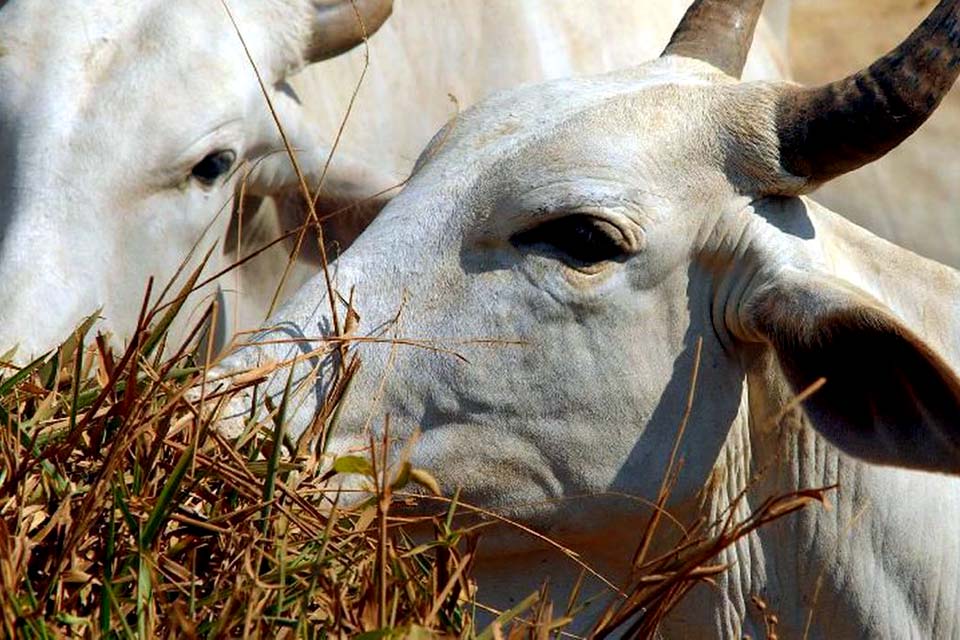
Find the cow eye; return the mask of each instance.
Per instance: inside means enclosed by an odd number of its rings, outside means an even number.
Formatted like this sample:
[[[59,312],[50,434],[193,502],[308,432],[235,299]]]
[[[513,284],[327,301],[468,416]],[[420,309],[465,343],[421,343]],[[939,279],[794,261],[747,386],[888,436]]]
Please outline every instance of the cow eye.
[[[221,150],[210,153],[206,156],[191,169],[191,176],[205,186],[210,186],[215,183],[218,179],[231,170],[236,158],[236,153],[230,150]]]
[[[510,241],[518,247],[558,257],[574,267],[591,265],[624,257],[629,251],[622,233],[611,223],[592,215],[574,214],[548,221],[531,229],[514,235]]]

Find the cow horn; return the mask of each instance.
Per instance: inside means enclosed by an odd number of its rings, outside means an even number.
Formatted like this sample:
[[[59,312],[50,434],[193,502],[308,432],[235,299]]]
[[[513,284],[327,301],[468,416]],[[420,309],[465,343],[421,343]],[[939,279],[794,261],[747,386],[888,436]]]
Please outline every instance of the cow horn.
[[[730,76],[739,78],[742,73],[751,44],[756,26],[763,8],[764,0],[696,0],[687,11],[662,55],[674,55],[698,59],[711,64]]]
[[[883,156],[902,142],[926,121],[952,86],[960,71],[960,0],[942,0],[924,22],[898,47],[863,70],[842,80],[817,88],[789,88],[784,90],[777,107],[777,122],[781,162],[784,169],[815,184],[819,184],[856,169]]]
[[[393,0],[311,0],[315,14],[312,34],[304,53],[304,59],[308,62],[316,62],[337,56],[360,44],[365,38],[378,30],[391,14]]]

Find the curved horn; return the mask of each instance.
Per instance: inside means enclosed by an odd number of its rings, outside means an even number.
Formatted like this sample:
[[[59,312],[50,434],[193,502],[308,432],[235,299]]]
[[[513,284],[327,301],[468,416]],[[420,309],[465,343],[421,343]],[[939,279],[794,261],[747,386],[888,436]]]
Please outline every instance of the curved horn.
[[[662,55],[675,55],[699,59],[716,67],[728,75],[739,78],[742,73],[751,44],[756,26],[763,8],[764,0],[696,0],[687,11]]]
[[[304,59],[308,62],[316,62],[337,56],[351,49],[378,30],[390,15],[392,11],[392,0],[312,0],[315,16],[312,35],[304,53]]]
[[[842,80],[817,88],[791,88],[784,91],[777,108],[777,122],[782,167],[791,173],[819,184],[856,169],[881,157],[901,143],[927,120],[950,89],[960,72],[960,0],[942,0],[924,22],[898,47],[863,70]]]

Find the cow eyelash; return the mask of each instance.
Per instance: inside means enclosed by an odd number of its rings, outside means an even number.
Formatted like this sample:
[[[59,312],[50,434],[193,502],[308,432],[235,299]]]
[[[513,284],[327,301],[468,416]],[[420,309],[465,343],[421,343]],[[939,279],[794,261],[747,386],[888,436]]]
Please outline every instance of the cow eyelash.
[[[236,153],[231,150],[219,150],[210,153],[206,156],[191,169],[191,176],[203,185],[208,187],[213,185],[216,181],[229,172],[232,168],[236,160]]]
[[[582,214],[573,214],[549,220],[531,229],[515,234],[511,239],[511,243],[516,247],[556,257],[575,268],[589,266],[604,262],[622,259],[630,252],[623,235],[614,224],[592,215]]]

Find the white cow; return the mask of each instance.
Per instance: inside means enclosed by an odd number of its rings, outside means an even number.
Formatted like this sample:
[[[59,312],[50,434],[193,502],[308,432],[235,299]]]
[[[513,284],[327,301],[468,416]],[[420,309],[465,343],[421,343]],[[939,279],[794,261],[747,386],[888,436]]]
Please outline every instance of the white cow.
[[[703,344],[694,408],[678,453],[684,462],[669,508],[682,519],[696,513],[702,501],[715,518],[741,493],[740,517],[772,495],[839,482],[832,509],[811,509],[754,533],[719,559],[732,565],[715,587],[698,587],[664,629],[668,637],[765,637],[764,621],[750,596],[761,596],[778,616],[783,638],[960,638],[960,481],[944,474],[960,474],[960,273],[886,242],[803,196],[817,186],[878,158],[905,139],[934,109],[960,70],[960,0],[942,0],[928,19],[900,48],[853,76],[820,88],[737,80],[761,0],[697,0],[661,58],[617,72],[520,88],[489,98],[447,126],[426,150],[406,187],[331,268],[338,295],[332,305],[322,277],[309,282],[280,310],[255,342],[230,357],[215,375],[300,355],[288,428],[293,437],[310,437],[318,402],[337,376],[339,352],[322,346],[352,290],[362,334],[385,339],[357,343],[363,363],[349,390],[328,446],[333,453],[364,446],[389,413],[398,448],[420,427],[411,462],[431,470],[448,491],[461,487],[464,501],[503,513],[556,538],[613,581],[622,581],[649,510],[631,496],[656,496],[685,407],[697,343]],[[547,574],[556,599],[562,604],[581,567],[538,541],[504,529],[481,542],[479,599],[503,607],[536,589]],[[826,385],[797,409],[789,401],[822,377]],[[288,378],[283,370],[268,385],[278,395]],[[470,346],[475,337],[504,341]]]
[[[272,188],[294,183],[292,171],[269,155],[282,146],[257,79],[223,3],[215,0],[151,1],[9,0],[0,4],[0,302],[0,353],[19,343],[21,360],[63,340],[82,318],[98,310],[110,321],[104,327],[126,336],[133,330],[149,276],[156,276],[158,291],[186,260],[185,273],[191,273],[209,247],[220,241],[229,222],[231,197],[246,164],[269,158],[252,178],[252,188]],[[306,64],[340,54],[363,39],[360,15],[369,33],[390,15],[390,0],[251,0],[232,2],[237,29],[246,36],[250,55],[262,74],[267,91],[298,145],[303,112],[282,81]],[[314,176],[320,169],[306,153],[304,170]],[[207,270],[207,276],[224,265],[218,255]],[[193,300],[203,300],[213,290],[209,286]]]
[[[172,277],[193,246],[198,246],[182,273],[189,273],[208,248],[224,240],[235,186],[248,167],[257,166],[247,192],[262,196],[298,186],[256,78],[220,0],[118,2],[111,0],[9,0],[0,6],[0,354],[18,342],[20,361],[53,346],[85,316],[101,308],[105,328],[125,339],[135,325],[148,276],[157,277],[156,291]],[[372,39],[371,64],[324,185],[327,199],[344,204],[388,188],[408,174],[417,153],[453,111],[448,92],[466,106],[493,90],[532,80],[611,69],[656,52],[689,0],[524,1],[403,0],[397,3],[397,17]],[[312,186],[316,185],[363,68],[364,51],[315,66],[285,83],[304,63],[339,54],[362,35],[350,0],[228,0],[232,10]],[[221,312],[244,327],[261,323],[286,257],[286,247],[278,247],[279,258],[252,265],[240,283],[231,275],[217,281],[227,294],[241,288],[249,299],[242,312]],[[782,63],[770,28],[751,63],[753,77],[777,77]],[[373,32],[389,14],[390,0],[358,0],[368,32]],[[204,275],[216,273],[232,262],[233,240],[217,248]],[[244,256],[275,238],[256,235],[256,222],[243,230]],[[189,308],[211,299],[212,285],[192,297]],[[778,0],[774,20],[782,28],[788,0]]]

